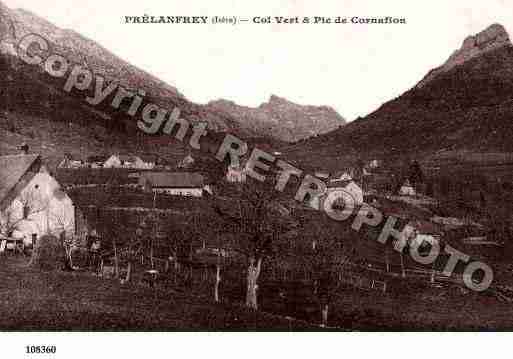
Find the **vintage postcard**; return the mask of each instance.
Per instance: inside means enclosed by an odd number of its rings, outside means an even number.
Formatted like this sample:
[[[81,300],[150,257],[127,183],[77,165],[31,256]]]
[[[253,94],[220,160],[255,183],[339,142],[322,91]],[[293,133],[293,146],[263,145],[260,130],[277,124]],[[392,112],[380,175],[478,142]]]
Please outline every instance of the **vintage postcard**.
[[[355,356],[368,349],[381,356],[390,349],[395,357],[406,339],[390,332],[485,332],[513,330],[513,42],[513,4],[506,1],[258,1],[158,1],[0,0],[0,330],[4,332],[10,357],[156,356],[171,355],[236,357],[246,352],[303,357],[339,353],[324,340],[340,343]],[[413,350],[434,339],[456,351],[450,340],[464,339],[471,356],[481,352],[468,344],[476,337],[453,333],[450,338],[423,337]],[[389,332],[376,342],[364,332]]]

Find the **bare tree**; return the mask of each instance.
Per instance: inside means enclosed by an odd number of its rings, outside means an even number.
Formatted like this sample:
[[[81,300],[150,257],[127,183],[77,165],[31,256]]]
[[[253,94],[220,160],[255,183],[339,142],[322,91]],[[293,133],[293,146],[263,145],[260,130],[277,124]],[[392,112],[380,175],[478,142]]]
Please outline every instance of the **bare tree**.
[[[296,251],[295,255],[299,257],[298,262],[302,263],[306,270],[310,272],[314,295],[315,295],[319,304],[321,316],[321,325],[326,326],[328,322],[329,307],[336,294],[340,289],[344,281],[342,277],[347,275],[349,271],[351,262],[354,256],[356,251],[354,238],[350,238],[345,234],[344,227],[340,224],[331,220],[321,213],[315,212],[311,212],[306,216],[302,216],[300,221],[301,227],[301,240],[306,242],[303,250]],[[347,229],[348,235],[352,234],[351,229]]]
[[[273,192],[265,186],[256,184],[251,186],[234,186],[233,196],[229,199],[218,199],[214,204],[215,212],[225,221],[226,231],[237,235],[236,240],[227,240],[221,238],[224,247],[241,254],[246,258],[247,269],[246,280],[247,285],[246,298],[246,306],[258,310],[257,290],[259,277],[261,273],[264,259],[273,253],[273,244],[277,241],[281,234],[288,230],[290,223],[276,209],[277,201]]]

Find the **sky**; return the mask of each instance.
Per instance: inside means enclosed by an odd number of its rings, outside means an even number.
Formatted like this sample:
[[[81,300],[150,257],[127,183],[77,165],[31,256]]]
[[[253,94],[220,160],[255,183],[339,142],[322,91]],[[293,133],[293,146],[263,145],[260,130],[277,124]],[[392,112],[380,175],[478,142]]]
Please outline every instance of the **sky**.
[[[59,27],[72,29],[97,42],[122,58],[175,87],[190,100],[200,103],[222,98],[247,106],[257,106],[274,94],[300,104],[331,106],[349,121],[374,111],[383,103],[396,97],[416,84],[430,69],[440,65],[461,45],[466,36],[477,33],[493,23],[502,23],[510,34],[513,29],[513,3],[506,0],[414,1],[273,0],[269,1],[195,0],[114,1],[100,0],[0,0],[11,8],[23,8],[45,18]],[[236,25],[154,24],[124,24],[124,16],[238,16],[250,19],[256,16],[287,16],[366,17],[389,16],[406,18],[406,25],[310,24],[306,25],[290,24],[255,24],[251,22]]]

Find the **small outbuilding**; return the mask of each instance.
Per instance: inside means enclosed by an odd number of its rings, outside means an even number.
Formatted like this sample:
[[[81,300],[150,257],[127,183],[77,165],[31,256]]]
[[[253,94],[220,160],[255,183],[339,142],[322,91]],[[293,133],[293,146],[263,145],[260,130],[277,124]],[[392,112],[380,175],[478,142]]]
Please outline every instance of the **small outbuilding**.
[[[240,166],[232,165],[230,165],[226,173],[226,178],[227,182],[234,183],[245,183],[247,178],[246,179],[247,175],[245,168]]]
[[[415,196],[416,194],[415,190],[408,180],[406,180],[401,187],[399,191],[400,196],[401,195],[408,196]]]
[[[103,165],[104,168],[126,168],[147,169],[151,169],[151,163],[147,163],[143,161],[140,157],[136,156],[128,155],[123,155],[113,154],[107,159]]]

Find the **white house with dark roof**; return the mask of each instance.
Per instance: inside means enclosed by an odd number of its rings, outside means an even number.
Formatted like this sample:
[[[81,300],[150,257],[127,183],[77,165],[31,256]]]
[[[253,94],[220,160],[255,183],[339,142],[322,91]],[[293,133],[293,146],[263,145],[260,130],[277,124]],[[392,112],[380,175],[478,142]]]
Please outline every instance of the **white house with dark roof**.
[[[140,173],[140,174],[138,183],[147,191],[152,191],[158,193],[163,193],[171,195],[185,196],[202,197],[204,189],[208,191],[205,185],[203,176],[199,173],[183,172],[158,172],[148,171]]]
[[[63,159],[59,164],[58,167],[61,168],[81,168],[86,166],[84,161],[78,158],[74,158],[71,154],[66,154]]]
[[[182,159],[178,165],[178,168],[186,169],[189,168],[194,165],[195,160],[190,154],[188,155]]]
[[[131,155],[127,155],[113,154],[103,163],[103,168],[123,168],[146,169],[153,169],[155,166],[155,161],[154,156],[148,156],[144,155],[144,160],[139,156]]]
[[[416,194],[415,189],[411,185],[408,179],[407,178],[399,190],[399,194],[405,196],[415,196]]]
[[[58,182],[48,171],[42,162],[41,156],[37,154],[19,155],[0,156],[0,231],[3,235],[10,236],[14,230],[24,233],[25,239],[30,240],[32,234],[42,235],[47,233],[58,235],[64,230],[68,235],[74,233],[74,223],[75,209],[73,203],[66,193],[62,191]]]

